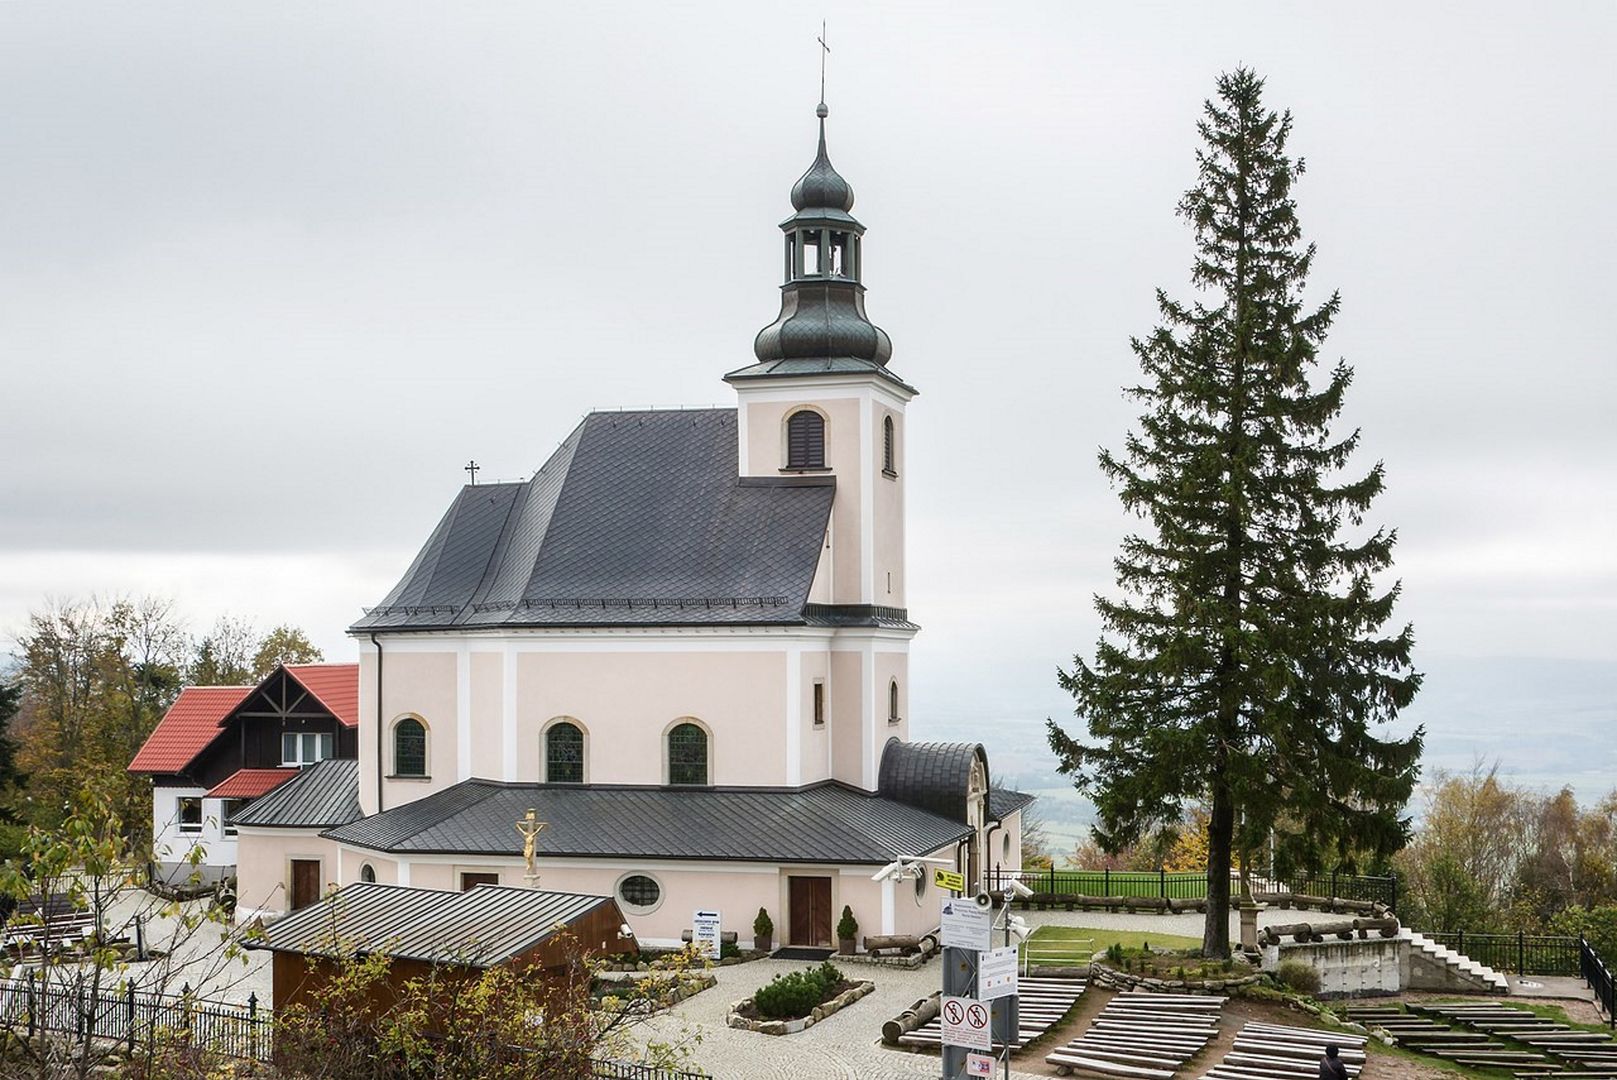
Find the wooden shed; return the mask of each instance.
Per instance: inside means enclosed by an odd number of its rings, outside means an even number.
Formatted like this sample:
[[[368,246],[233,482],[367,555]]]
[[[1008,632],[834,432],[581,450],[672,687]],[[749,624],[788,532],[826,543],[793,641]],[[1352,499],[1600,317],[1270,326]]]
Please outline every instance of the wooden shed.
[[[463,893],[375,883],[353,883],[315,904],[270,924],[264,939],[249,946],[273,952],[273,1007],[280,1011],[302,1000],[338,971],[344,957],[382,954],[391,958],[387,983],[390,990],[434,972],[440,980],[475,979],[482,970],[497,966],[562,972],[577,955],[636,954],[639,948],[614,899],[608,897],[481,884]]]

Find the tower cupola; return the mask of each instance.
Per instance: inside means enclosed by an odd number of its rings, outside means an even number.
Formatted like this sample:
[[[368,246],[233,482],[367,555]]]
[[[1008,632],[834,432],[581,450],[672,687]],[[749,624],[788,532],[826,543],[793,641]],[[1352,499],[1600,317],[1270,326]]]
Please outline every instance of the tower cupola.
[[[892,350],[887,334],[869,321],[864,309],[862,238],[866,229],[850,213],[855,201],[852,186],[832,166],[827,149],[825,127],[828,110],[823,101],[816,109],[820,127],[816,159],[792,187],[791,200],[795,213],[779,225],[784,234],[784,274],[780,314],[755,338],[754,349],[761,368],[733,373],[738,376],[884,369]]]

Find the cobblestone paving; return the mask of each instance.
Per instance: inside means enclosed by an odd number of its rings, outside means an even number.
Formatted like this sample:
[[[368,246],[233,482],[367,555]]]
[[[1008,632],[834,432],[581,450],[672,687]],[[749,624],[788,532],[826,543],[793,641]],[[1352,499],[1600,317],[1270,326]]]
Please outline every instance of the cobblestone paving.
[[[715,970],[719,984],[687,1000],[653,1023],[649,1038],[671,1038],[682,1028],[700,1033],[702,1040],[695,1053],[696,1064],[719,1080],[740,1080],[751,1077],[784,1078],[886,1078],[936,1077],[939,1072],[938,1056],[888,1048],[880,1044],[880,1026],[916,1000],[939,989],[941,966],[935,961],[913,971],[848,964],[843,968],[852,977],[875,981],[877,990],[860,1001],[799,1034],[770,1036],[724,1026],[731,1003],[746,997],[773,976],[806,966],[800,962],[765,960]],[[1031,911],[1022,915],[1030,925],[1060,925],[1200,936],[1204,917],[1193,913],[1173,915]],[[1260,925],[1295,920],[1297,912],[1260,912]],[[1013,1069],[1013,1078],[1040,1075]],[[1238,933],[1237,920],[1232,917],[1231,936]]]

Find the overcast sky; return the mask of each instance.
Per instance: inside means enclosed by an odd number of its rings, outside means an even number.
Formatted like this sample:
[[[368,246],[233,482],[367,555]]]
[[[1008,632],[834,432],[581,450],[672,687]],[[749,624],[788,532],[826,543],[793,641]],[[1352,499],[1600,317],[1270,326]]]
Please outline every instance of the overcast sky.
[[[477,458],[487,479],[526,477],[590,407],[730,403],[721,374],[750,362],[752,335],[775,316],[786,193],[813,156],[820,9],[796,4],[208,3],[0,4],[0,440],[0,628],[13,633],[46,594],[167,592],[201,630],[221,611],[303,626],[335,659],[355,653],[343,629],[399,576]],[[1153,289],[1185,292],[1192,246],[1172,207],[1194,177],[1195,119],[1219,72],[1246,63],[1267,77],[1269,102],[1295,112],[1302,227],[1319,248],[1313,293],[1345,301],[1326,352],[1357,367],[1345,423],[1363,426],[1362,466],[1385,459],[1388,489],[1371,516],[1400,530],[1398,569],[1432,684],[1420,719],[1452,736],[1449,758],[1488,748],[1489,723],[1544,734],[1534,671],[1571,670],[1594,731],[1583,763],[1610,773],[1617,697],[1617,378],[1610,319],[1617,276],[1617,4],[1091,4],[899,5],[829,2],[831,157],[859,194],[870,314],[894,339],[893,368],[923,392],[911,407],[908,467],[915,718],[921,735],[980,720],[1026,732],[1067,709],[1052,672],[1097,636],[1088,596],[1105,588],[1124,520],[1093,459],[1099,445],[1118,446],[1133,417],[1118,391],[1137,374],[1127,341],[1154,325]],[[1522,673],[1519,702],[1476,723],[1445,712],[1465,668]]]

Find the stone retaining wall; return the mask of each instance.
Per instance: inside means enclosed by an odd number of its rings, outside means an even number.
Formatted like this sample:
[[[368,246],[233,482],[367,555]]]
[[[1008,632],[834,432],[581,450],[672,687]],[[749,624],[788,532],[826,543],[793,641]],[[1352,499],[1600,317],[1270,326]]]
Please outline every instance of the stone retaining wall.
[[[875,983],[868,981],[860,981],[833,998],[815,1007],[809,1016],[792,1020],[753,1020],[741,1014],[741,1010],[752,1003],[751,997],[733,1003],[726,1021],[727,1027],[749,1030],[769,1035],[784,1035],[800,1032],[874,991]]]
[[[1223,995],[1239,988],[1255,984],[1262,979],[1261,973],[1203,980],[1189,979],[1166,979],[1120,971],[1096,961],[1089,966],[1089,981],[1115,991],[1139,990],[1148,992]]]

